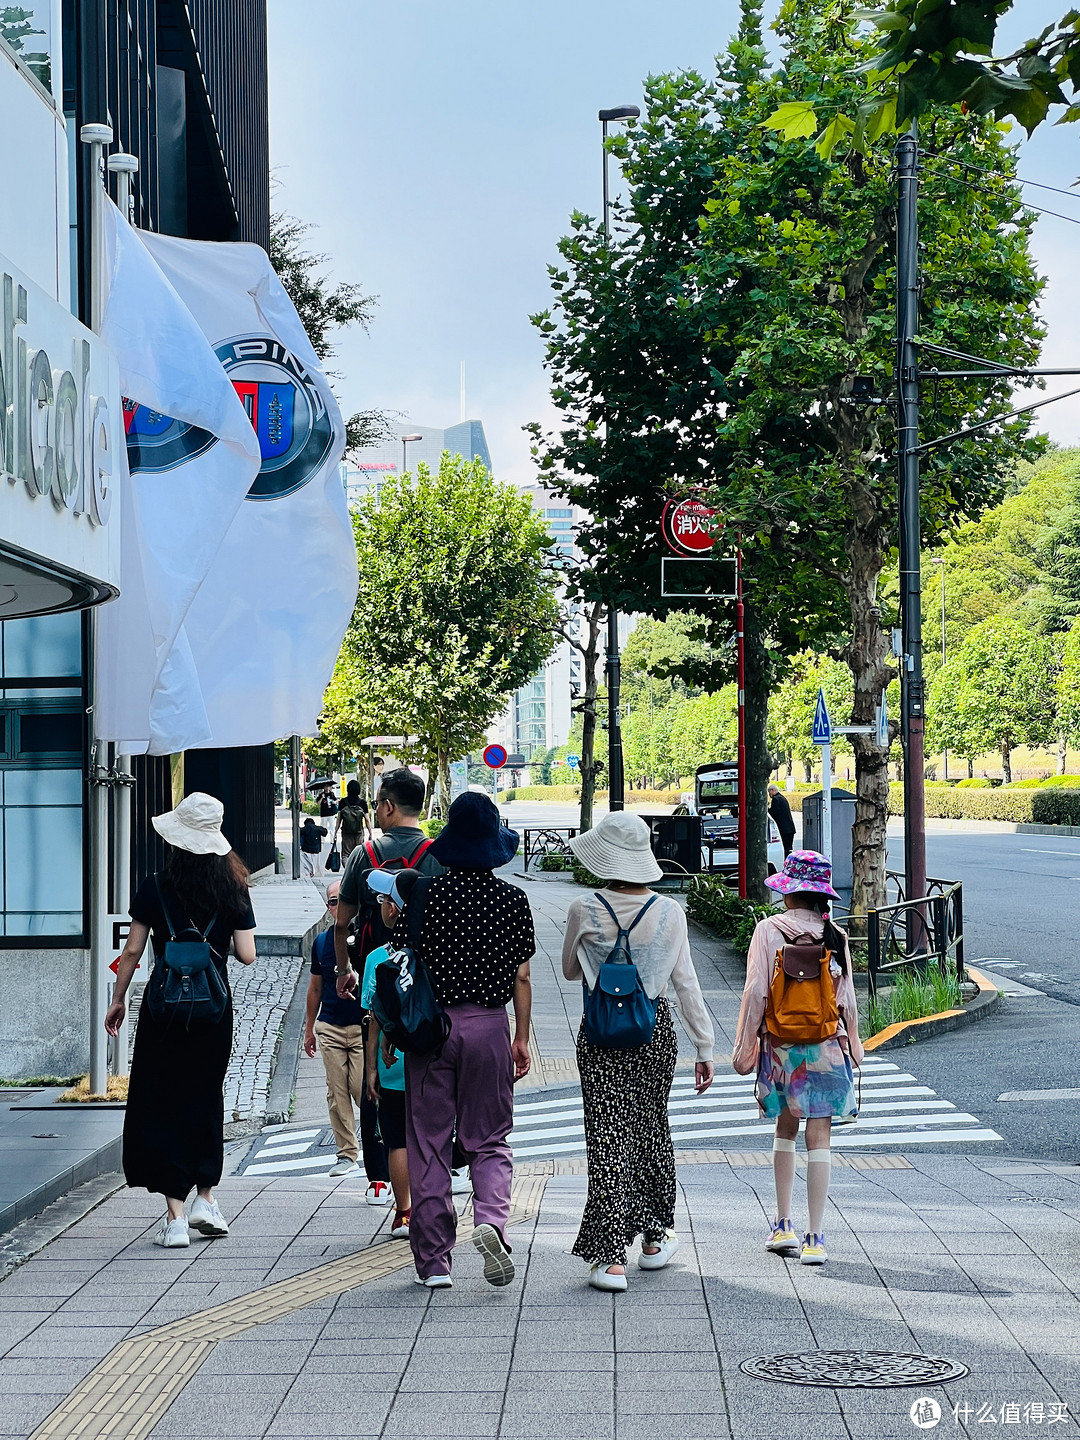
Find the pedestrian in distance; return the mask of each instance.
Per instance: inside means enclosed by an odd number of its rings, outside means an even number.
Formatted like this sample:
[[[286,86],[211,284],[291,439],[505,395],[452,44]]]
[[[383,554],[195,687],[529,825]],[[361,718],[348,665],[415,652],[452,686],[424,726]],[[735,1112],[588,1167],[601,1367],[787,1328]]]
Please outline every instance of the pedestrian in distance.
[[[776,825],[783,845],[785,858],[791,853],[796,829],[789,802],[786,797],[775,783],[770,783],[768,787],[769,801],[769,814]]]
[[[322,874],[322,862],[321,858],[322,844],[328,832],[326,828],[318,825],[311,816],[307,816],[300,830],[300,843],[303,874],[309,877]]]
[[[380,1133],[386,1150],[390,1177],[396,1207],[390,1234],[396,1238],[408,1238],[411,1210],[406,1131],[405,1065],[403,1056],[392,1049],[381,1033],[372,1010],[376,987],[376,967],[390,958],[396,935],[401,934],[403,939],[406,910],[415,886],[422,878],[418,870],[406,869],[395,873],[378,869],[367,872],[367,885],[378,896],[384,925],[391,932],[388,945],[378,947],[368,955],[361,984],[361,1000],[369,1015],[369,1031],[366,1058],[366,1085],[368,1101],[377,1106]]]
[[[429,854],[447,870],[427,887],[418,950],[429,974],[436,1001],[450,1019],[450,1031],[443,1045],[427,1055],[406,1055],[406,1131],[412,1206],[410,1238],[416,1269],[416,1282],[433,1289],[450,1287],[456,1224],[451,1173],[455,1127],[458,1145],[470,1164],[475,1226],[472,1241],[482,1256],[484,1278],[497,1287],[510,1283],[516,1272],[506,1236],[514,1165],[507,1137],[513,1125],[513,1087],[531,1068],[528,1041],[531,1007],[530,959],[536,947],[531,911],[526,892],[492,874],[517,854],[519,836],[502,825],[497,808],[485,794],[465,793],[451,804],[446,823]],[[514,1029],[512,1038],[505,1007],[513,1001]]]
[[[564,977],[584,981],[585,1003],[577,1049],[584,1113],[589,1193],[573,1253],[589,1264],[589,1284],[607,1292],[626,1291],[627,1247],[641,1235],[640,1270],[664,1269],[679,1246],[674,1227],[676,1172],[667,1108],[677,1060],[677,1040],[666,993],[671,983],[683,1023],[696,1049],[695,1092],[702,1095],[713,1082],[714,1030],[692,962],[685,914],[676,901],[648,889],[663,873],[652,854],[648,826],[637,816],[626,811],[606,814],[596,827],[570,840],[577,860],[603,880],[603,889],[575,900],[568,910],[562,957]]]
[[[421,776],[401,767],[382,776],[374,819],[382,833],[375,839],[366,841],[352,849],[342,873],[334,932],[335,985],[342,998],[356,994],[368,954],[390,937],[383,924],[377,900],[365,882],[368,872],[377,868],[399,871],[409,866],[428,876],[442,873],[442,866],[432,857],[432,845],[419,826],[425,800],[425,786]],[[392,1199],[385,1148],[379,1136],[376,1108],[367,1096],[365,1086],[360,1107],[360,1132],[363,1161],[368,1183],[366,1197],[370,1205],[388,1205]],[[367,1032],[367,1011],[362,1006],[363,1026]]]
[[[863,1055],[847,935],[829,917],[829,901],[840,899],[831,884],[831,864],[823,855],[811,850],[795,850],[786,858],[783,871],[764,882],[783,897],[784,910],[759,921],[752,936],[732,1062],[738,1074],[756,1073],[755,1093],[762,1116],[776,1122],[773,1152],[776,1210],[765,1249],[785,1256],[798,1254],[803,1265],[822,1265],[828,1260],[823,1223],[831,1172],[831,1127],[834,1119],[852,1120],[858,1112],[851,1063],[860,1064]],[[808,1222],[801,1244],[792,1217],[792,1198],[796,1166],[796,1142],[802,1120],[805,1124]]]
[[[354,1103],[358,1112],[364,1099],[364,1073],[363,1010],[357,998],[340,998],[337,993],[333,925],[316,936],[312,949],[306,1004],[304,1051],[311,1059],[319,1051],[326,1075],[328,1113],[335,1140],[336,1159],[328,1174],[335,1179],[358,1172],[359,1147]],[[339,902],[339,880],[333,879],[327,886],[326,901],[329,917],[333,922]],[[380,1203],[384,1203],[389,1191],[387,1180],[378,1182]]]
[[[113,998],[105,1018],[105,1030],[115,1038],[125,1016],[127,991],[148,939],[152,939],[155,966],[145,988],[138,1018],[123,1133],[123,1167],[128,1186],[163,1195],[167,1210],[153,1240],[168,1249],[189,1247],[189,1226],[208,1238],[226,1237],[230,1229],[212,1193],[223,1169],[224,1081],[231,1053],[233,1019],[227,964],[230,944],[236,959],[247,966],[255,961],[254,919],[245,867],[221,832],[224,810],[220,800],[197,791],[151,822],[167,844],[164,869],[143,879],[130,906],[132,924],[118,966]],[[198,1193],[186,1215],[185,1200],[193,1188]]]
[[[346,794],[339,803],[333,843],[337,843],[340,836],[340,850],[344,862],[371,831],[368,806],[358,781],[352,780],[347,783]]]

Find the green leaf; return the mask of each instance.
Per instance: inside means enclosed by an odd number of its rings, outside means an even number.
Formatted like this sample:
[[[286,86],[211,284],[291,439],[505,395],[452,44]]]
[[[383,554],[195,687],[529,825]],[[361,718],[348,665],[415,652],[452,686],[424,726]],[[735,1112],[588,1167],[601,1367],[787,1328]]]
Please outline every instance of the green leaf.
[[[830,159],[836,147],[844,138],[855,130],[855,123],[843,114],[838,114],[830,122],[818,138],[814,147],[823,159]]]
[[[814,106],[808,102],[793,102],[783,103],[769,118],[762,122],[762,128],[780,131],[784,140],[791,140],[811,137],[817,129],[817,120]]]

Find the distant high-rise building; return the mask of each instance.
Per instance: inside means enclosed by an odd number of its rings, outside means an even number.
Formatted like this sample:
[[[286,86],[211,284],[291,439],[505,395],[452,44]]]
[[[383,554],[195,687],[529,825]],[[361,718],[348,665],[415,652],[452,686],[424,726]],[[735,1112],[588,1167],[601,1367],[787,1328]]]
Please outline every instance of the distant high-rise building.
[[[415,424],[395,423],[392,427],[394,436],[361,451],[355,460],[342,463],[342,477],[349,503],[354,504],[363,496],[373,492],[378,495],[386,478],[399,476],[403,471],[413,472],[419,463],[424,463],[433,471],[437,471],[443,450],[470,460],[478,459],[491,471],[491,460],[482,422],[478,420],[466,420],[445,429]],[[403,436],[418,434],[421,439],[403,444]]]

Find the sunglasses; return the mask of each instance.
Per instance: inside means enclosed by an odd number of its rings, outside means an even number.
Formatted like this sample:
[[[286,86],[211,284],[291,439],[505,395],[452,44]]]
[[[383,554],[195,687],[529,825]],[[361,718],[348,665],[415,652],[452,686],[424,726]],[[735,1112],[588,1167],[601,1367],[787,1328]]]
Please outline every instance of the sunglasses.
[[[335,906],[339,903],[338,901],[338,897],[331,898],[327,898],[326,902],[327,906]]]

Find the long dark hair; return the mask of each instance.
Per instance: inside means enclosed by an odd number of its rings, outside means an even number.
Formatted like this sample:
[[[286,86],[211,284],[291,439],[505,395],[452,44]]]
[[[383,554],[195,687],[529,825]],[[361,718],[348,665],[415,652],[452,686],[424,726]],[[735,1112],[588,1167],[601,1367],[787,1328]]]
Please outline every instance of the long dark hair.
[[[822,941],[832,953],[843,973],[847,974],[847,936],[833,924],[830,913],[830,897],[817,892],[800,892],[800,907],[812,910],[823,917],[823,932]]]
[[[188,913],[183,917],[177,916],[173,923],[182,924],[184,918],[194,920],[197,915],[203,922],[215,913],[233,928],[247,915],[248,897],[248,869],[234,850],[223,856],[215,854],[199,855],[167,843],[163,877],[176,901]]]

